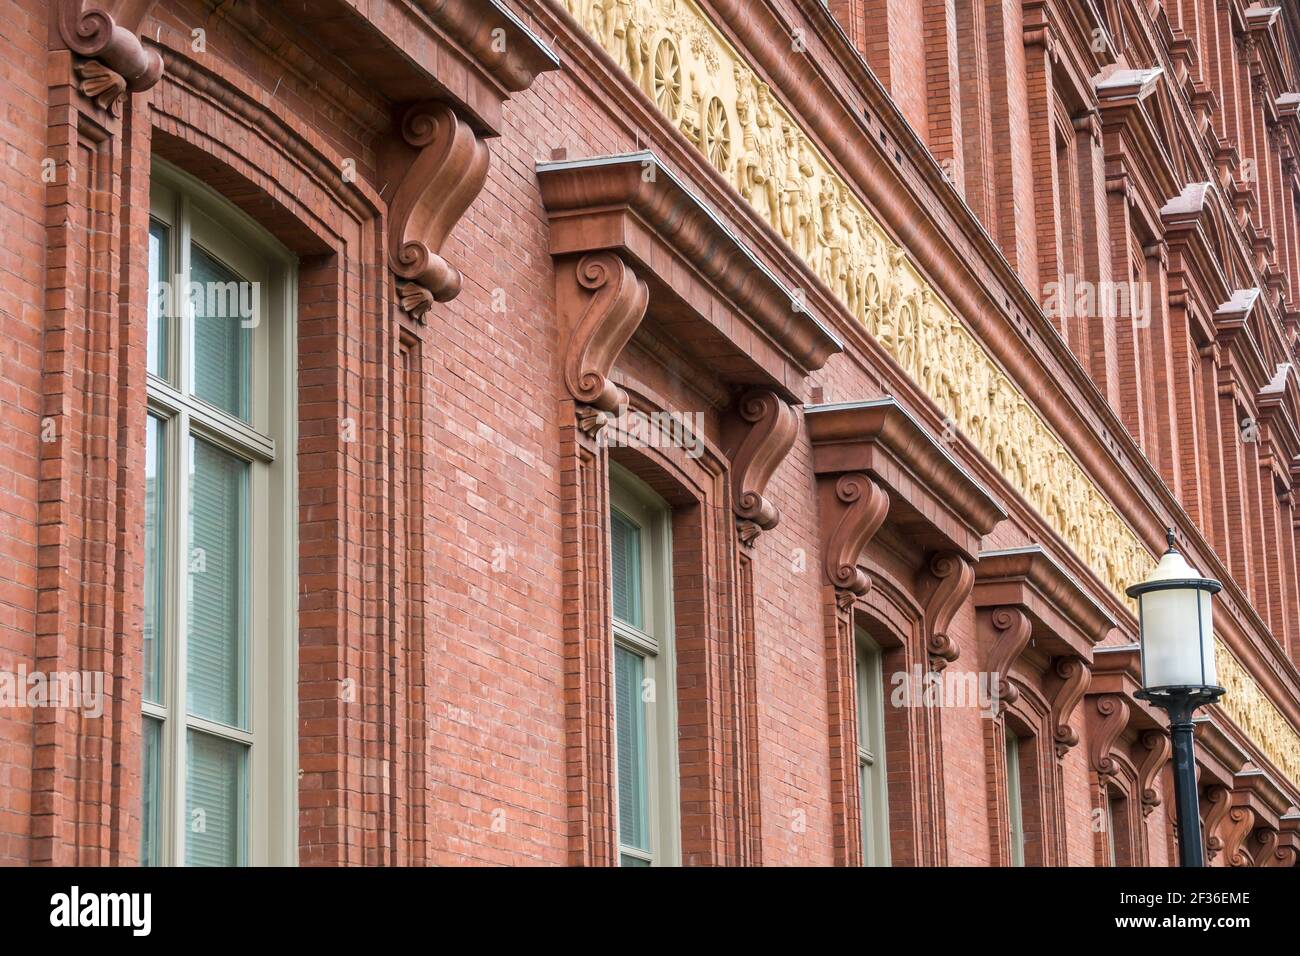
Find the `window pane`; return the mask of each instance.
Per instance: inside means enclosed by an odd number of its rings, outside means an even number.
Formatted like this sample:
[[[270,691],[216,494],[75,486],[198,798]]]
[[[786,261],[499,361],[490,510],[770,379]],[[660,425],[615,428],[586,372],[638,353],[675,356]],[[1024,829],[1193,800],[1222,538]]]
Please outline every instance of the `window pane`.
[[[639,628],[643,628],[641,581],[641,529],[618,512],[614,510],[611,515],[612,570],[614,614],[616,618]]]
[[[151,220],[149,235],[149,293],[147,310],[147,367],[149,372],[164,378],[170,378],[167,363],[169,306],[172,301],[169,259],[169,230],[164,224]]]
[[[148,866],[158,865],[161,846],[160,837],[161,802],[160,773],[162,722],[145,716],[143,720],[143,751],[142,784],[143,797],[141,863]]]
[[[195,438],[191,443],[189,592],[187,662],[187,704],[191,714],[234,726],[244,725],[244,652],[248,613],[247,496],[249,464],[206,442]]]
[[[859,747],[864,750],[873,750],[874,741],[870,725],[871,690],[869,682],[870,678],[870,664],[863,649],[858,648],[856,660],[856,680],[857,716]]]
[[[859,781],[861,800],[861,811],[862,815],[861,828],[863,864],[869,867],[875,863],[872,842],[872,836],[874,828],[874,811],[872,799],[872,784],[870,767],[863,763],[859,764]]]
[[[243,864],[245,835],[245,777],[247,750],[243,745],[190,729],[188,733],[187,792],[187,833],[186,864],[194,866],[234,866]]]
[[[621,646],[615,646],[615,692],[620,840],[623,845],[649,851],[648,800],[648,776],[646,764],[645,707],[641,695],[646,658]]]
[[[652,867],[649,861],[625,854],[620,855],[620,867]]]
[[[1023,818],[1019,756],[1019,739],[1008,730],[1006,734],[1006,768],[1008,781],[1009,821],[1011,860],[1013,866],[1024,866]]]
[[[163,649],[165,604],[164,600],[165,508],[165,474],[164,443],[165,423],[150,414],[147,419],[145,478],[145,571],[144,594],[145,610],[143,628],[144,658],[144,699],[162,703],[161,669],[163,664]]]
[[[244,327],[253,316],[254,290],[252,286],[194,244],[191,248],[189,293],[194,316],[191,352],[194,394],[205,401],[244,420],[249,420],[249,393],[251,378],[251,327]]]

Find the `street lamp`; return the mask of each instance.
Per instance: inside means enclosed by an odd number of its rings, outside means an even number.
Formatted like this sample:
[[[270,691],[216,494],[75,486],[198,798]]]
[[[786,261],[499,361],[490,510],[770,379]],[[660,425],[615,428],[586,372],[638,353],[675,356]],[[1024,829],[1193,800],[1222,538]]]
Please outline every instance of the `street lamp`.
[[[1192,713],[1198,708],[1215,702],[1226,692],[1217,683],[1211,595],[1221,590],[1220,582],[1199,575],[1176,548],[1174,530],[1167,529],[1168,549],[1147,581],[1129,587],[1126,593],[1138,602],[1143,689],[1135,695],[1165,709],[1169,714],[1173,751],[1176,811],[1178,824],[1180,866],[1204,867],[1195,761]]]

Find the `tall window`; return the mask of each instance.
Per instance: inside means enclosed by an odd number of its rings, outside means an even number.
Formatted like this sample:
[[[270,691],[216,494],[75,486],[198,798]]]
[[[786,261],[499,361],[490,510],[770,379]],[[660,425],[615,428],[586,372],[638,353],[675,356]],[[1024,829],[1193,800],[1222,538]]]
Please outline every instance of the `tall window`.
[[[884,756],[883,711],[883,683],[879,647],[860,629],[857,634],[856,661],[856,682],[859,782],[861,801],[863,860],[866,866],[888,866],[890,862],[887,785]]]
[[[1116,809],[1117,797],[1107,791],[1107,813],[1106,824],[1109,855],[1108,865],[1112,867],[1118,866],[1116,836],[1116,827],[1117,815]]]
[[[1023,806],[1020,764],[1020,739],[1008,728],[1005,733],[1005,756],[1009,815],[1009,843],[1011,854],[1011,865],[1020,867],[1025,865],[1025,844],[1023,824]]]
[[[204,865],[287,864],[294,861],[296,763],[293,669],[296,641],[293,452],[295,440],[291,280],[293,265],[286,252],[224,201],[168,166],[154,166],[149,237],[148,382],[146,465],[142,863]]]
[[[679,797],[676,743],[675,670],[670,582],[671,578],[669,510],[643,483],[615,467],[611,480],[611,541],[613,594],[615,703],[620,866],[661,866],[679,863]]]

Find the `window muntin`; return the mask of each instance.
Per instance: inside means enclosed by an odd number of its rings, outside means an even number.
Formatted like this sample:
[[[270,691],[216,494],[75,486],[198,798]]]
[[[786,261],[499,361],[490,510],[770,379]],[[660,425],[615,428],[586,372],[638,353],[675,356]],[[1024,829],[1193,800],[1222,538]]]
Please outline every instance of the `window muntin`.
[[[160,294],[163,289],[162,282],[172,283],[170,268],[170,234],[166,225],[155,219],[150,221],[149,236],[149,284],[147,339],[147,369],[149,373],[164,378],[170,378],[168,323],[164,320],[169,304],[165,296]]]
[[[295,862],[296,760],[294,714],[295,597],[294,392],[291,257],[245,218],[196,182],[160,163],[153,170],[150,235],[148,430],[146,438],[144,760],[142,862],[149,864],[240,865]]]
[[[612,466],[610,533],[614,648],[614,696],[619,846],[620,866],[675,866],[679,861],[675,683],[675,662],[672,629],[669,512],[666,505],[634,477]]]
[[[859,785],[861,803],[863,863],[868,866],[888,866],[890,862],[887,780],[884,755],[884,740],[883,685],[881,655],[878,647],[865,632],[858,630],[856,642],[856,684]]]

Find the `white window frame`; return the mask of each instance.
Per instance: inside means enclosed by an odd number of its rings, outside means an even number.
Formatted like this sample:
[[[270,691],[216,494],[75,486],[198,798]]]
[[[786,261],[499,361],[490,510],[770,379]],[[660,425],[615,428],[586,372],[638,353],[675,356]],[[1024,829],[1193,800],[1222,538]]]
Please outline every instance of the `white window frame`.
[[[671,512],[667,504],[645,484],[623,468],[610,463],[610,508],[640,528],[641,556],[640,561],[643,629],[615,617],[611,604],[614,638],[610,651],[611,688],[613,684],[614,646],[622,646],[645,657],[648,671],[653,663],[654,701],[646,703],[647,788],[650,853],[620,844],[617,853],[647,861],[652,866],[680,866],[680,793],[677,739],[676,672],[672,589]],[[616,782],[614,805],[616,821],[619,801]],[[617,748],[617,714],[613,733]]]
[[[1008,831],[1011,865],[1018,867],[1025,867],[1025,852],[1020,754],[1020,738],[1009,728],[1005,728],[1005,758],[1008,800]]]
[[[864,629],[857,628],[855,645],[855,668],[858,739],[857,743],[859,775],[863,857],[864,866],[891,866],[888,798],[884,735],[883,682],[881,650]]]
[[[163,633],[155,636],[161,650],[160,702],[143,701],[143,714],[162,721],[159,770],[159,865],[184,865],[189,822],[186,810],[187,730],[199,730],[247,745],[244,818],[247,824],[241,862],[248,865],[295,865],[297,861],[297,495],[295,456],[297,443],[296,258],[245,214],[194,178],[159,160],[153,161],[150,216],[168,228],[168,283],[179,273],[188,281],[191,241],[246,279],[261,284],[251,346],[250,420],[245,422],[191,394],[191,324],[178,315],[166,316],[164,371],[171,372],[171,381],[150,372],[147,377],[148,412],[166,422],[160,438],[165,506],[157,512],[163,525],[162,573]],[[189,714],[185,708],[189,489],[189,439],[198,437],[249,463],[248,598],[244,729],[235,729]],[[183,302],[183,287],[174,299]]]

